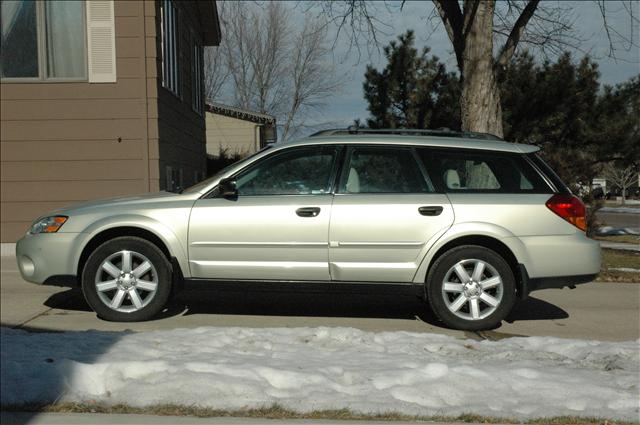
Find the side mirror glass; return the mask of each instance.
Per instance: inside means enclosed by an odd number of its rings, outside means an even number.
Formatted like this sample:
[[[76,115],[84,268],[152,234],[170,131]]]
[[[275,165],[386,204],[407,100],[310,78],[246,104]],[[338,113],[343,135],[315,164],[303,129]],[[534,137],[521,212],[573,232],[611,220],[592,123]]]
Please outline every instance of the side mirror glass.
[[[234,178],[225,178],[220,181],[219,186],[219,192],[223,197],[228,198],[234,198],[238,196],[237,183]]]

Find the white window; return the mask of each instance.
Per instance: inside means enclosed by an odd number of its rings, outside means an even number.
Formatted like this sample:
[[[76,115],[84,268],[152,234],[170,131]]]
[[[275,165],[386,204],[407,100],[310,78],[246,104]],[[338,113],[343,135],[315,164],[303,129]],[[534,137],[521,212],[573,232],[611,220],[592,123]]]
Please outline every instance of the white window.
[[[162,83],[164,87],[176,95],[180,96],[179,85],[178,24],[178,10],[172,0],[162,0],[161,5],[161,17],[162,21],[161,30],[162,56]]]
[[[1,34],[0,49],[2,53],[0,61],[0,76],[4,79],[16,78],[38,80],[52,79],[61,80],[87,80],[87,47],[85,2],[81,0],[52,1],[4,0],[0,3],[0,22]]]
[[[202,79],[203,61],[202,59],[203,55],[203,50],[202,46],[198,41],[195,35],[192,35],[192,58],[191,62],[192,90],[192,104],[193,110],[202,115],[204,110],[203,97],[203,83]]]

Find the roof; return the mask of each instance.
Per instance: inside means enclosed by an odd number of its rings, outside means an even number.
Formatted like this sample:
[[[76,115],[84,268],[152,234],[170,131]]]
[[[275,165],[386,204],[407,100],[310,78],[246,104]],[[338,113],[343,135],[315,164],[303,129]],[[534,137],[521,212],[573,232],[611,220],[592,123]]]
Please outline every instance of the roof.
[[[263,124],[269,124],[276,125],[276,119],[274,116],[260,113],[240,108],[222,104],[213,102],[210,102],[205,105],[205,110],[208,112],[230,117],[246,121]]]
[[[460,137],[426,136],[417,136],[386,134],[377,135],[367,134],[356,134],[354,135],[342,134],[340,135],[318,135],[291,142],[286,142],[280,145],[285,145],[289,146],[300,145],[347,143],[370,144],[383,144],[421,146],[486,150],[519,153],[530,153],[538,151],[539,147],[532,145],[521,144],[489,139],[467,138]]]
[[[310,137],[334,135],[348,135],[377,134],[388,134],[408,136],[430,136],[457,137],[471,139],[476,139],[495,140],[504,141],[501,137],[488,133],[484,133],[465,131],[454,131],[448,128],[430,129],[418,129],[396,128],[377,129],[365,128],[361,128],[357,126],[351,126],[346,129],[330,129],[319,131],[309,136]]]
[[[203,36],[203,44],[207,46],[219,46],[221,39],[221,33],[216,0],[209,0],[207,1],[200,1],[196,2],[201,19]]]

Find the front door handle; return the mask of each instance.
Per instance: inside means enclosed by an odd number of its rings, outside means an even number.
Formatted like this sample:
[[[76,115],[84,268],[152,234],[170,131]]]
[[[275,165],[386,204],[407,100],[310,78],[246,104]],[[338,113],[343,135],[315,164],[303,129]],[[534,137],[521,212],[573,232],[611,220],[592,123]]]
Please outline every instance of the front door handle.
[[[424,216],[437,216],[441,214],[443,210],[443,206],[423,206],[418,208],[419,213]]]
[[[319,207],[304,207],[296,210],[296,214],[301,217],[314,217],[318,216],[321,210]]]

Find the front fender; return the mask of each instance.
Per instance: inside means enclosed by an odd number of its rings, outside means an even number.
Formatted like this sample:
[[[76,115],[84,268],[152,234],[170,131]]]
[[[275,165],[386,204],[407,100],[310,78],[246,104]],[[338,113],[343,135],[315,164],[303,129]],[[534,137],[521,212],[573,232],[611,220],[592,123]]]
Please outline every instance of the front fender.
[[[429,267],[438,251],[444,246],[460,238],[468,236],[482,236],[496,239],[508,247],[514,255],[519,263],[525,264],[525,266],[529,264],[528,255],[523,243],[511,232],[505,228],[494,224],[483,222],[467,222],[452,225],[434,244],[429,246],[417,270],[413,280],[414,283],[425,283]]]
[[[80,232],[85,237],[79,238],[78,247],[74,251],[73,266],[76,271],[79,264],[81,254],[91,239],[103,231],[120,227],[132,227],[142,229],[150,232],[157,236],[166,246],[171,256],[176,258],[180,266],[185,277],[190,277],[189,269],[185,246],[183,242],[170,228],[159,221],[149,217],[135,214],[125,214],[107,217],[92,223]]]

